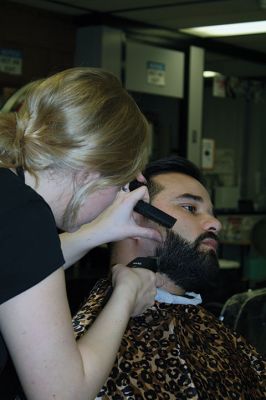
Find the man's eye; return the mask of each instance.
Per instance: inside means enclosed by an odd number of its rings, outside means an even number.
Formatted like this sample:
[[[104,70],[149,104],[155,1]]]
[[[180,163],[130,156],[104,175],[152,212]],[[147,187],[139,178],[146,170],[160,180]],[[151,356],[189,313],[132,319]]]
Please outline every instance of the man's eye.
[[[193,214],[196,212],[196,207],[192,205],[182,205],[182,207],[188,211]]]

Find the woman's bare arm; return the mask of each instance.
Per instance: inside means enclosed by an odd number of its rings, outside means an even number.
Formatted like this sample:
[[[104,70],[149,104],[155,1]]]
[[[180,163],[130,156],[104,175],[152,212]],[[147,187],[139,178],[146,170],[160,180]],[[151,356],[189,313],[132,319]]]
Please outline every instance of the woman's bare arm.
[[[28,400],[73,400],[94,399],[107,377],[111,369],[124,331],[130,316],[143,311],[147,305],[152,304],[155,296],[155,275],[149,271],[140,269],[134,271],[122,266],[116,266],[114,272],[114,291],[106,306],[87,333],[76,343],[72,328],[71,317],[66,296],[64,274],[63,270],[59,269],[37,285],[8,301],[0,306],[0,322],[1,330],[12,357]]]

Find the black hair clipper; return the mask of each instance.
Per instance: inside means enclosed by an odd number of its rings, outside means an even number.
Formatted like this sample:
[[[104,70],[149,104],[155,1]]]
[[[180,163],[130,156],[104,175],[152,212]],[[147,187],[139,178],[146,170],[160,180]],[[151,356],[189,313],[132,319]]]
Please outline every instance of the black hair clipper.
[[[150,270],[155,273],[156,272],[158,271],[159,263],[159,258],[157,257],[138,257],[133,260],[126,266],[128,266],[132,268],[144,268]]]
[[[155,207],[148,203],[143,201],[144,200],[139,200],[134,208],[135,211],[147,218],[167,228],[171,229],[176,222],[176,219],[168,214]],[[129,187],[130,191],[131,191],[139,187],[145,185],[137,180],[133,180],[129,185]]]

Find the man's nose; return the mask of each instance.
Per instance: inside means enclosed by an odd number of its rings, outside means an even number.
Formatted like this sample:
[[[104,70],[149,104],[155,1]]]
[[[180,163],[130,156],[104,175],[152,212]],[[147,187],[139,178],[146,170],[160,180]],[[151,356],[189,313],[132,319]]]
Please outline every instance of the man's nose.
[[[219,233],[222,227],[222,226],[221,222],[214,216],[209,214],[204,218],[203,223],[203,227],[205,231],[210,231],[214,232]]]

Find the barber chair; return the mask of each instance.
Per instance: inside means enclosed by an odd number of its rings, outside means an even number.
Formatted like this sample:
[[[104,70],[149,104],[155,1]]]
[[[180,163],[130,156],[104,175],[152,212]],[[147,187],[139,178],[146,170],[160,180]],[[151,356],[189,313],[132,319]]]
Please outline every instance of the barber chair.
[[[219,275],[217,279],[217,284],[213,289],[209,288],[207,292],[201,292],[203,301],[202,305],[206,310],[210,312],[218,318],[224,305],[228,298],[229,298],[234,294],[241,291],[240,284],[239,269],[240,271],[240,262],[233,260],[219,259]]]
[[[17,90],[10,96],[2,106],[0,110],[0,112],[8,113],[9,112],[15,112],[19,110],[23,103],[26,95],[29,89],[33,86],[35,82],[30,82]]]
[[[251,344],[255,347],[260,354],[266,355],[266,288],[260,288],[262,289],[249,290],[245,292],[236,294],[227,300],[221,312],[219,319],[227,326],[243,336]]]
[[[251,245],[249,256],[246,265],[244,266],[243,277],[248,283],[248,288],[255,288],[258,286],[266,286],[266,217],[258,221],[253,227],[250,237]]]

